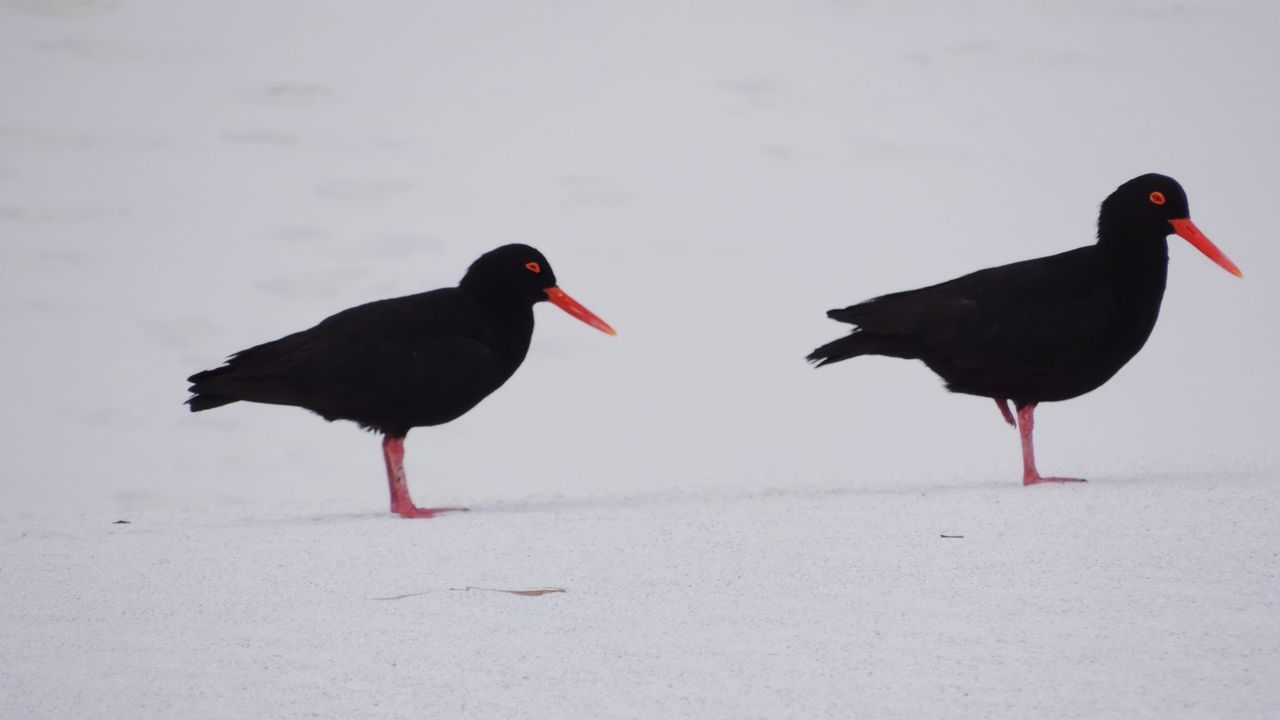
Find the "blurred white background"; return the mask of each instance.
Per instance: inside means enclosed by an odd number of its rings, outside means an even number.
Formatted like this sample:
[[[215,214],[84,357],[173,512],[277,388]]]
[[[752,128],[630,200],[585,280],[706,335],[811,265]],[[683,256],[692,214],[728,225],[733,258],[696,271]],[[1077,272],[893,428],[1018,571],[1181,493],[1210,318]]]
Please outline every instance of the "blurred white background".
[[[1042,470],[1106,479],[1275,466],[1278,245],[1273,241],[1280,128],[1280,6],[1269,2],[546,2],[512,3],[10,0],[0,4],[0,446],[0,503],[5,514],[337,499],[370,511],[386,505],[377,438],[295,409],[240,404],[195,416],[185,410],[185,377],[245,347],[301,329],[351,304],[453,284],[477,255],[504,242],[529,242],[549,255],[564,288],[620,330],[610,339],[543,305],[528,361],[508,385],[455,424],[410,434],[407,470],[421,504],[716,487],[746,488],[1017,483],[1018,443],[988,400],[948,394],[922,364],[869,358],[815,371],[802,361],[809,349],[846,331],[823,312],[873,296],[1092,242],[1098,203],[1123,180],[1151,170],[1171,174],[1187,187],[1196,223],[1245,270],[1240,282],[1173,237],[1165,309],[1147,348],[1106,387],[1075,401],[1041,407],[1038,437]]]

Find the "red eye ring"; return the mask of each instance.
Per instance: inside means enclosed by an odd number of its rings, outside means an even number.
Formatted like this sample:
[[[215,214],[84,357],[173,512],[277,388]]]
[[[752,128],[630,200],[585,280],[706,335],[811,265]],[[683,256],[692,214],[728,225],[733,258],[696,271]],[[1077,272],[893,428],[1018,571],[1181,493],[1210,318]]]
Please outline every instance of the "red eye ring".
[[[536,274],[541,272],[541,267],[539,263],[535,261],[531,261],[526,263],[524,267],[530,271]]]
[[[1158,191],[1153,191],[1155,192],[1150,193],[1149,198],[1150,202],[1157,205],[1161,205],[1165,204],[1166,200],[1164,194]]]

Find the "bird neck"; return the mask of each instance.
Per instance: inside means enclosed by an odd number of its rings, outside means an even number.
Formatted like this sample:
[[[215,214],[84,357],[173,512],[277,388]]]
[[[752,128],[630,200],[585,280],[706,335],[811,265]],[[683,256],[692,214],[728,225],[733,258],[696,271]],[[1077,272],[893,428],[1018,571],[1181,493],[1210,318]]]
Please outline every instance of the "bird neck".
[[[469,286],[464,283],[460,287],[475,299],[501,331],[500,336],[512,346],[508,349],[523,359],[523,354],[527,350],[533,327],[532,301],[516,293],[487,286]]]
[[[1121,232],[1109,232],[1100,227],[1098,247],[1107,259],[1110,277],[1118,299],[1123,304],[1140,306],[1150,309],[1151,321],[1153,322],[1166,286],[1168,259],[1168,245],[1166,236],[1158,232],[1129,230]]]
[[[1171,231],[1170,225],[1162,222],[1154,225],[1115,214],[1108,213],[1104,210],[1099,219],[1097,245],[1109,254],[1116,262],[1130,266],[1141,265],[1152,268],[1167,266],[1168,254],[1167,237]]]

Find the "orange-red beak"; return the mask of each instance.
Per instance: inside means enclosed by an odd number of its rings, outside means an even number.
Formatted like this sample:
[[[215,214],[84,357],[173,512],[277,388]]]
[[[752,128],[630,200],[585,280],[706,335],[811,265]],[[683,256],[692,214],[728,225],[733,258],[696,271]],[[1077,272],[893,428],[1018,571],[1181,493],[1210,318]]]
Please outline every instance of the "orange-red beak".
[[[1189,218],[1175,219],[1169,221],[1177,234],[1189,242],[1206,256],[1220,266],[1237,277],[1243,277],[1242,273],[1238,267],[1218,248],[1203,234]]]
[[[617,335],[616,331],[604,321],[557,287],[545,288],[548,299],[557,306],[574,317],[595,328],[610,335]]]

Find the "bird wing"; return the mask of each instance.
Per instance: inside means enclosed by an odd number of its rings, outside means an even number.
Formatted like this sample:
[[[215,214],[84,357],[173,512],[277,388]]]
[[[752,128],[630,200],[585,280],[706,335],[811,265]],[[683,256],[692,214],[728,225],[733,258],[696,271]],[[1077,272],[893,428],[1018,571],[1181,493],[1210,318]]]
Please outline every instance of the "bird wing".
[[[494,350],[480,339],[463,335],[437,335],[410,337],[398,337],[375,334],[358,334],[344,340],[328,338],[309,363],[308,372],[327,385],[326,397],[331,398],[332,410],[342,417],[364,408],[376,408],[387,414],[433,408],[443,409],[442,404],[467,400],[466,408],[487,394],[499,367]]]
[[[312,328],[234,354],[223,367],[192,377],[202,392],[227,393],[251,401],[304,406],[330,418],[367,416],[372,410],[390,417],[427,411],[451,414],[455,405],[469,408],[490,392],[502,370],[482,313],[456,292],[434,292],[373,302],[336,313]]]
[[[1080,271],[1094,260],[1089,253],[1073,252],[983,270],[934,286],[883,296],[852,307],[829,312],[831,318],[856,324],[861,332],[894,339],[912,347],[919,357],[940,356],[959,367],[1033,371],[1070,363],[1103,340],[1108,333],[1116,302],[1113,292],[1101,281],[1102,273]]]

